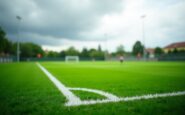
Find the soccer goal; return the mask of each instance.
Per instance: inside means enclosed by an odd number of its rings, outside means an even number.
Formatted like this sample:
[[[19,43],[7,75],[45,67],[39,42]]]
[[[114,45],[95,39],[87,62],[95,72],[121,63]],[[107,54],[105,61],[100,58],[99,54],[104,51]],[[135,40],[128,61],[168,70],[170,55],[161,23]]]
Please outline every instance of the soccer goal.
[[[79,56],[66,56],[65,58],[65,62],[79,62]]]

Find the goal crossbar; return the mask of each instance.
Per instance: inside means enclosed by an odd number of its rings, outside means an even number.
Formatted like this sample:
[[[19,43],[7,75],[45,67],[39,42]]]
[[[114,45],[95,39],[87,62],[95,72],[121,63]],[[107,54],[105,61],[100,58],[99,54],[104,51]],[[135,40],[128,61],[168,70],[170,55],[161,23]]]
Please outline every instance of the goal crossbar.
[[[79,62],[79,56],[66,56],[65,58],[65,62],[70,62],[71,61],[75,62]]]

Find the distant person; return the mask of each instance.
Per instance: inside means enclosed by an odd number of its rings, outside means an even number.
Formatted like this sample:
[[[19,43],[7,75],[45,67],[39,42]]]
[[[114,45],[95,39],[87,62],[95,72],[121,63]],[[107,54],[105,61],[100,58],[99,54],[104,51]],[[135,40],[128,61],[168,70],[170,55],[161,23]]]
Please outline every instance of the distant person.
[[[124,56],[120,55],[122,56],[119,57],[120,63],[123,63],[124,59]]]
[[[140,60],[141,58],[141,54],[139,52],[137,55],[137,59]]]

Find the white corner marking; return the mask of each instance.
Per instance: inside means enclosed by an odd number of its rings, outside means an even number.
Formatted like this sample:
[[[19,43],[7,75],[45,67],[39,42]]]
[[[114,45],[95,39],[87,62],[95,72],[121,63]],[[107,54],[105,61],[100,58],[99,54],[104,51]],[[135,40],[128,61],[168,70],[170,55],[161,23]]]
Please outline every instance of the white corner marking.
[[[101,103],[115,102],[124,101],[131,101],[145,99],[150,99],[154,98],[165,97],[178,96],[185,95],[185,91],[171,92],[167,93],[153,94],[149,94],[140,96],[124,97],[118,97],[110,93],[99,90],[92,89],[86,88],[71,88],[67,87],[49,72],[41,65],[38,62],[37,64],[38,66],[46,75],[54,84],[67,99],[67,103],[66,101],[65,106],[74,106],[85,105]],[[82,100],[78,97],[72,92],[69,90],[77,90],[90,92],[98,94],[103,96],[107,99],[99,100]]]

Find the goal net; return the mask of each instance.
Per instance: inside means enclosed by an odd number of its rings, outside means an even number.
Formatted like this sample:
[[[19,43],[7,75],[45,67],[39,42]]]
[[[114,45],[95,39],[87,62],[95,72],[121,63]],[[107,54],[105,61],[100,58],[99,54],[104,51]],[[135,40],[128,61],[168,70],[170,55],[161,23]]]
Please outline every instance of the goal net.
[[[66,56],[65,58],[65,62],[79,62],[79,56]]]

